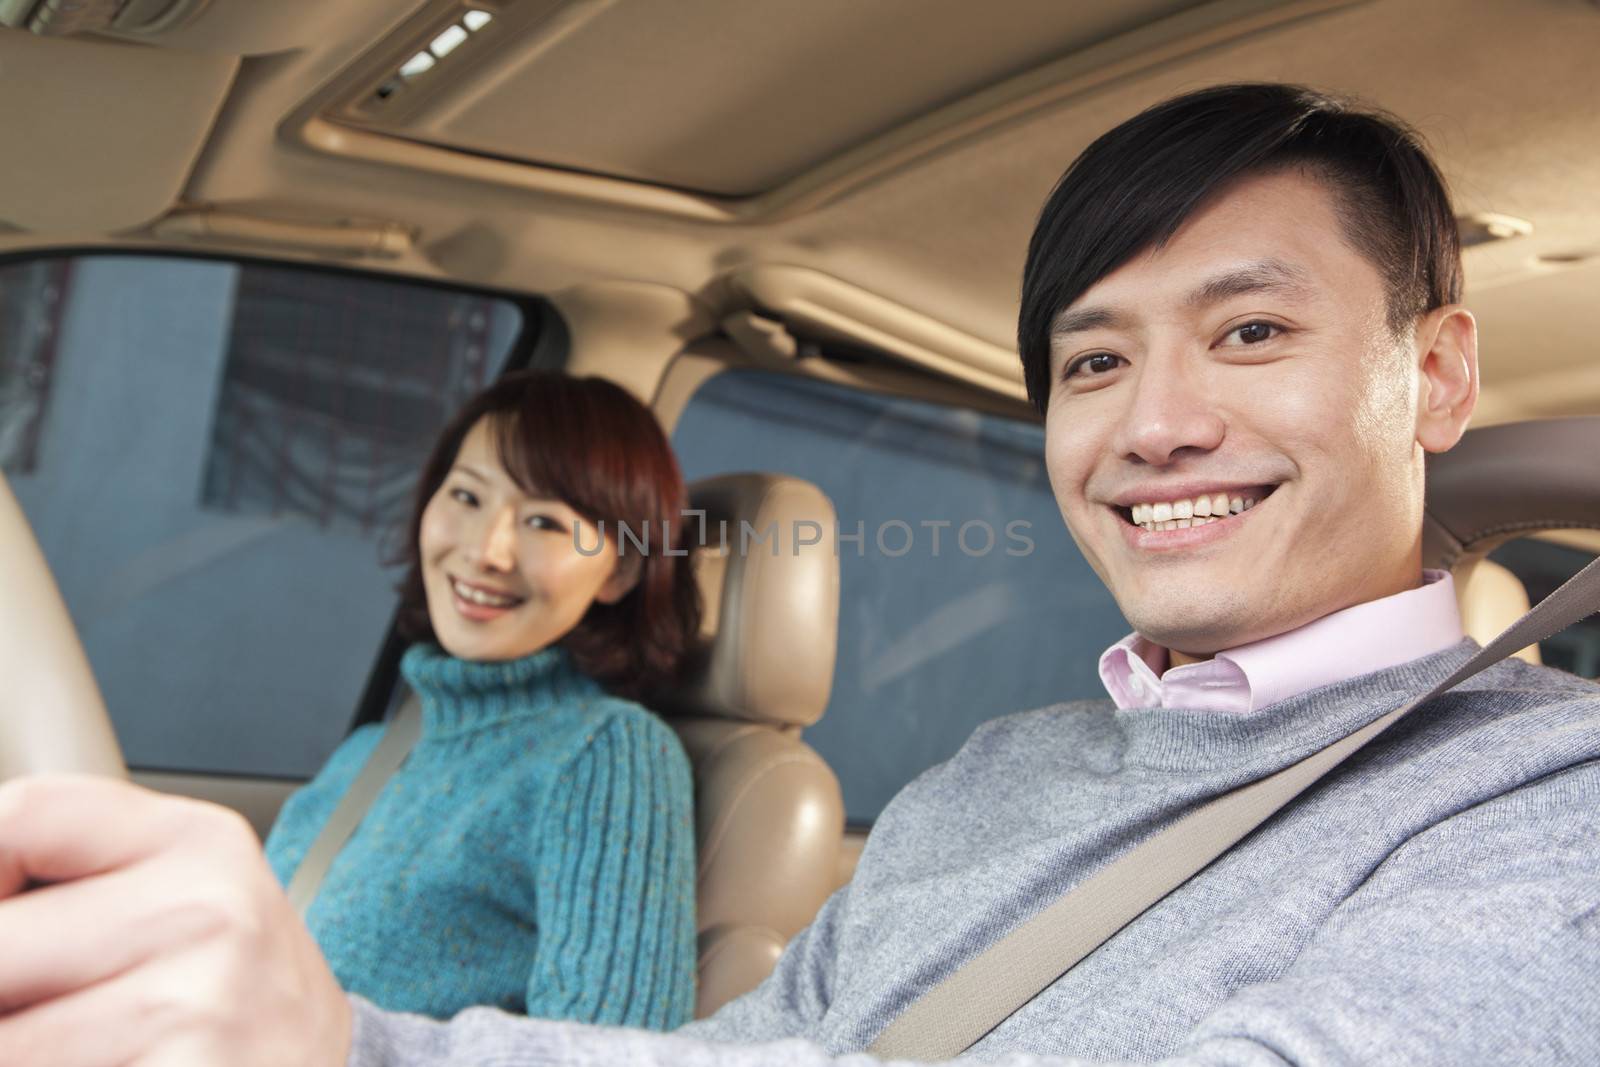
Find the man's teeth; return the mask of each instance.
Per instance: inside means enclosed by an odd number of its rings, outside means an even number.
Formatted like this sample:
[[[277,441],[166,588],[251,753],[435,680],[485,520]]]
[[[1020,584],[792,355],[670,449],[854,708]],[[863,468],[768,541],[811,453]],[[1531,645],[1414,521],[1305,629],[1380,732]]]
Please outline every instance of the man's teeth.
[[[1253,507],[1257,502],[1255,497],[1230,496],[1226,493],[1216,493],[1183,500],[1133,505],[1130,510],[1133,523],[1151,531],[1182,529],[1205,525]]]
[[[452,580],[452,587],[455,593],[463,599],[475,604],[493,607],[510,607],[520,602],[520,598],[492,594],[463,584]]]

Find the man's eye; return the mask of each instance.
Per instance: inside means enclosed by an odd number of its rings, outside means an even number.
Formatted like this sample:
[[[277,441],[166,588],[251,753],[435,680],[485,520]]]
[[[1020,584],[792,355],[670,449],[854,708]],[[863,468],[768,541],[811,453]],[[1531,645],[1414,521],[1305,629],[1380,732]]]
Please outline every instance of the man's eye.
[[[1102,352],[1089,354],[1077,358],[1070,363],[1063,374],[1063,378],[1072,378],[1080,374],[1097,375],[1108,373],[1123,362],[1122,357],[1109,353]]]
[[[1230,332],[1230,336],[1236,337],[1240,343],[1247,345],[1257,344],[1271,339],[1282,332],[1282,328],[1267,322],[1250,322],[1236,328]]]

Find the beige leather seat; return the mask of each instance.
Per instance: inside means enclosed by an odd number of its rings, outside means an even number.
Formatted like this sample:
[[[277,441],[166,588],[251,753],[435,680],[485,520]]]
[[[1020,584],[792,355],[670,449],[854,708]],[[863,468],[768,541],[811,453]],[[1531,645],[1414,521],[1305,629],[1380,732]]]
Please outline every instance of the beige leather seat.
[[[1530,599],[1525,586],[1508,568],[1484,557],[1469,568],[1457,570],[1457,594],[1464,632],[1481,645],[1485,645],[1530,609]],[[1533,645],[1518,651],[1515,655],[1534,665],[1541,662],[1538,646]]]
[[[1455,576],[1464,629],[1482,645],[1526,611],[1530,600],[1521,582],[1507,569],[1485,558],[1496,546],[1518,537],[1549,530],[1600,527],[1600,467],[1586,459],[1600,451],[1600,417],[1584,416],[1504,424],[1471,430],[1453,450],[1429,457],[1423,557],[1427,566],[1450,570]],[[1517,653],[1531,662],[1539,662],[1537,646]]]
[[[657,701],[677,730],[693,763],[696,787],[699,955],[697,1017],[703,1017],[765,979],[789,938],[808,924],[833,888],[845,815],[838,780],[820,757],[800,739],[801,730],[819,720],[829,699],[836,651],[839,583],[834,510],[826,496],[812,484],[786,476],[750,473],[719,477],[690,486],[691,506],[706,513],[699,572],[706,608],[702,647],[685,689]]]

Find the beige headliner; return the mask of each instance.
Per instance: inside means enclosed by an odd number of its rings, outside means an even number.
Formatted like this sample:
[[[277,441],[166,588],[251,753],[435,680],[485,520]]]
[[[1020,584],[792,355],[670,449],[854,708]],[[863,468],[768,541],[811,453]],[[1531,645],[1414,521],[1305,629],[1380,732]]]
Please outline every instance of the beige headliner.
[[[579,23],[579,31],[550,34],[545,0],[500,3],[502,40],[450,74],[449,92],[408,120],[351,125],[347,102],[434,28],[451,4],[399,5],[390,0],[212,0],[190,21],[146,43],[42,39],[0,31],[0,89],[16,106],[0,117],[9,163],[0,174],[0,250],[107,242],[318,257],[348,245],[353,265],[554,295],[568,316],[579,362],[651,392],[668,357],[736,310],[762,304],[810,327],[859,339],[977,387],[1017,395],[1011,337],[1021,256],[1037,206],[1067,160],[1104,128],[1173,92],[1225,80],[1287,79],[1359,94],[1417,124],[1432,142],[1463,211],[1491,210],[1532,220],[1534,234],[1468,252],[1469,303],[1481,317],[1486,390],[1480,421],[1600,410],[1600,258],[1600,139],[1593,102],[1600,97],[1600,8],[1583,0],[1219,0],[1213,3],[878,0],[870,17],[852,0],[764,1],[765,20],[740,0],[675,0],[669,31],[646,32],[663,7],[643,0],[575,0],[553,14]],[[513,159],[488,159],[437,146],[453,141],[492,147]],[[576,164],[609,176],[538,165]]]

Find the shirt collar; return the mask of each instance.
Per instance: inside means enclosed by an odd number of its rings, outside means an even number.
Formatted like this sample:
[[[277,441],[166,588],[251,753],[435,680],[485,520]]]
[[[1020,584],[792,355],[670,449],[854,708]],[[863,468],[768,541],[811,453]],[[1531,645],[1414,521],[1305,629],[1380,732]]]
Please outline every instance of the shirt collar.
[[[1445,571],[1424,570],[1422,586],[1338,611],[1292,631],[1218,653],[1210,660],[1168,669],[1167,650],[1134,633],[1122,639],[1100,656],[1099,673],[1106,690],[1119,708],[1174,707],[1241,712],[1253,711],[1328,684],[1402,664],[1457,644],[1463,634],[1451,576]]]

